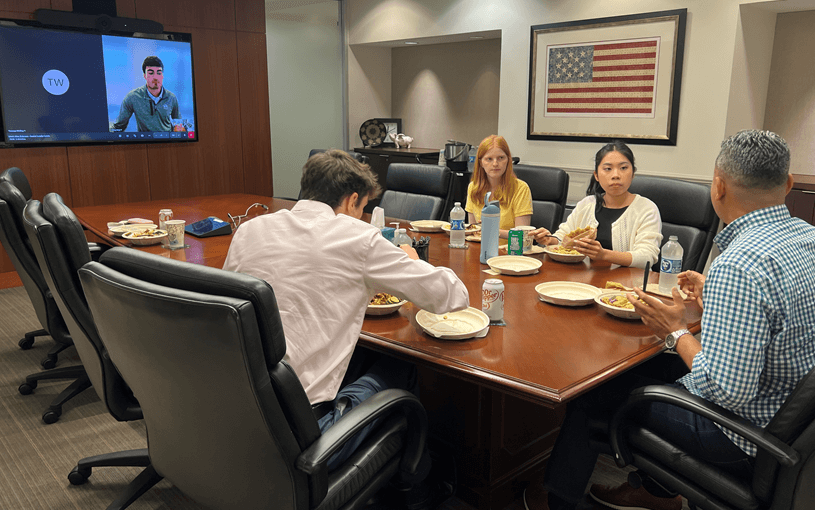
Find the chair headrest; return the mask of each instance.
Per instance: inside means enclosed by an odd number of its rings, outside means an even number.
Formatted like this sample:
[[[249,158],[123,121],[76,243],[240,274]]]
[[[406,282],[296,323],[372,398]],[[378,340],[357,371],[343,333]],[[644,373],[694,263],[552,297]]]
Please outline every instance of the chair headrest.
[[[529,185],[533,201],[546,201],[559,203],[563,206],[567,199],[569,184],[569,174],[561,168],[523,164],[513,165],[513,170],[517,177]]]
[[[0,181],[0,200],[5,201],[8,205],[16,227],[23,237],[25,236],[22,220],[22,215],[27,201],[19,189],[7,181]]]
[[[25,199],[26,201],[32,198],[32,191],[28,180],[22,170],[17,167],[11,167],[0,173],[0,181],[8,182],[19,190]]]
[[[712,228],[716,228],[716,214],[711,203],[709,188],[703,185],[669,178],[651,176],[635,175],[631,185],[629,191],[643,196],[655,203],[660,211],[662,222],[690,226],[706,231]]]
[[[44,197],[42,205],[42,215],[55,226],[60,238],[60,242],[72,268],[77,270],[92,259],[91,257],[86,238],[82,227],[72,210],[65,205],[60,195],[52,192]]]
[[[392,191],[399,191],[413,194],[434,196],[443,198],[447,197],[451,173],[446,166],[410,163],[393,163],[389,165],[386,177],[386,189]]]
[[[133,249],[118,247],[107,250],[100,258],[99,262],[123,274],[151,283],[187,291],[244,299],[252,303],[256,311],[267,366],[273,366],[282,359],[286,351],[285,337],[274,292],[268,283],[253,276],[170,259]]]

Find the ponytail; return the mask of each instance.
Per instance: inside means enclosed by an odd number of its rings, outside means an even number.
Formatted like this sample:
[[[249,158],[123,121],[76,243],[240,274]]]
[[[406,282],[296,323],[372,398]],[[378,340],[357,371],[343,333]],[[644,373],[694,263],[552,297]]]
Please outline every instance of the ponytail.
[[[603,206],[604,202],[604,191],[600,184],[595,178],[593,174],[590,178],[586,193],[587,196],[594,195],[596,200],[595,211],[596,216],[601,210]]]

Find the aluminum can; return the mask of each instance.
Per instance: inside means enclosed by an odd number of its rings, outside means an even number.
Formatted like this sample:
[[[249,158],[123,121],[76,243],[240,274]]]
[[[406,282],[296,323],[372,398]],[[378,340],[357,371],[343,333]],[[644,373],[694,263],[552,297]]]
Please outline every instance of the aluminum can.
[[[159,229],[166,230],[166,221],[173,219],[173,213],[171,209],[161,209],[159,213],[159,221],[158,223]]]
[[[483,284],[482,295],[482,311],[487,315],[491,322],[499,321],[503,320],[504,304],[504,297],[505,287],[501,279],[486,279]]]
[[[508,233],[508,255],[522,255],[524,246],[524,230],[517,227],[511,228]]]

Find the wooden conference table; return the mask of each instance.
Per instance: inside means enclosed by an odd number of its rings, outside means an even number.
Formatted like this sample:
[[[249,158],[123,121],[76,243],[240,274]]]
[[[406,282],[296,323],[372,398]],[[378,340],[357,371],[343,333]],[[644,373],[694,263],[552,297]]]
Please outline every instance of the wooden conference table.
[[[525,276],[499,276],[505,284],[505,327],[491,326],[487,337],[463,341],[438,340],[424,333],[414,320],[418,308],[409,302],[393,315],[365,318],[360,345],[414,362],[419,366],[423,405],[428,409],[433,439],[454,453],[459,471],[459,497],[478,508],[500,508],[510,502],[529,479],[543,469],[563,415],[563,403],[661,352],[663,342],[639,321],[614,318],[595,305],[565,308],[541,302],[533,287],[543,281],[576,281],[603,287],[608,279],[632,286],[642,281],[643,269],[617,268],[587,260],[577,264],[556,263],[543,253],[538,255],[543,264],[537,274]],[[175,218],[193,222],[213,215],[228,222],[227,213],[241,214],[255,202],[267,205],[270,212],[291,208],[295,202],[248,194],[226,195],[74,208],[83,227],[112,245],[129,245],[128,241],[107,235],[107,222],[137,217],[157,220],[159,209],[171,208]],[[413,236],[430,235],[429,263],[452,268],[468,288],[472,307],[480,308],[482,281],[495,277],[484,272],[488,267],[479,263],[479,243],[469,243],[469,250],[449,249],[447,233],[408,233]],[[201,239],[186,235],[184,250],[170,251],[159,245],[139,248],[166,257],[221,268],[232,236],[223,236]],[[692,328],[698,326],[701,312],[695,303],[687,304],[687,319]],[[257,206],[243,222],[266,211]]]

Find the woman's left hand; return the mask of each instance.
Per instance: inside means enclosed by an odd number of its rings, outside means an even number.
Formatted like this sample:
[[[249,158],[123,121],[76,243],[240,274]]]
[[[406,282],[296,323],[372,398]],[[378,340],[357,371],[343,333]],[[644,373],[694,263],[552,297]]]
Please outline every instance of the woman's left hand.
[[[599,241],[593,239],[593,240],[576,239],[571,247],[580,253],[587,256],[592,260],[604,260],[604,256],[607,250],[603,248]]]

